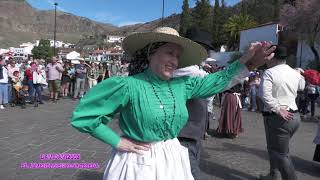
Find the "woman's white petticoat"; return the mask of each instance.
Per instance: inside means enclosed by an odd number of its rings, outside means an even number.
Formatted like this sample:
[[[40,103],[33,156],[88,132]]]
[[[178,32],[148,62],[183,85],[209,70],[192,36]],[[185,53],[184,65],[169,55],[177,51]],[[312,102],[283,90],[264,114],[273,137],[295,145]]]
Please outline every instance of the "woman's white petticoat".
[[[105,170],[103,180],[192,180],[194,179],[191,173],[190,162],[189,160],[188,149],[181,145],[177,138],[174,139],[152,143],[151,144],[151,149],[148,151],[142,151],[145,153],[141,155],[134,153],[121,152],[114,150],[112,157],[109,161]]]

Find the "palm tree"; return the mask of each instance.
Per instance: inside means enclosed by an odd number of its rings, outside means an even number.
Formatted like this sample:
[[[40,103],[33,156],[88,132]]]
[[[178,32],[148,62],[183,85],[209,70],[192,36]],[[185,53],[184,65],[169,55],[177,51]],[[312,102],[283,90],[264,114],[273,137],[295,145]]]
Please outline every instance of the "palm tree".
[[[251,16],[247,14],[241,14],[239,15],[235,15],[231,16],[228,20],[224,25],[224,29],[229,35],[229,44],[228,42],[229,47],[233,49],[238,49],[236,48],[235,48],[239,42],[240,38],[240,31],[251,28],[257,25],[257,23],[252,16]]]

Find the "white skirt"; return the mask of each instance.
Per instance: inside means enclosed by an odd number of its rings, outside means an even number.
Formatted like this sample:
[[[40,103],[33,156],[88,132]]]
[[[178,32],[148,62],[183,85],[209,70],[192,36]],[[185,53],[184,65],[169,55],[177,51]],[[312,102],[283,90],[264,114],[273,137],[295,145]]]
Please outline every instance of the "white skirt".
[[[191,173],[190,162],[189,160],[188,149],[181,145],[177,138],[174,139],[152,143],[149,151],[142,151],[145,153],[143,155],[135,154],[137,153],[113,151],[112,157],[109,161],[105,170],[103,180],[181,180],[194,180],[194,179]]]

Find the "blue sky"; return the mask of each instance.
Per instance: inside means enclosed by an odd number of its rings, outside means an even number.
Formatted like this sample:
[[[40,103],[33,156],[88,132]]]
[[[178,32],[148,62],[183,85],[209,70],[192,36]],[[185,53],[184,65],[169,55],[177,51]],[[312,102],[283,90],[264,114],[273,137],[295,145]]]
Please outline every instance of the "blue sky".
[[[109,23],[118,26],[120,26],[148,22],[160,18],[162,14],[162,0],[27,0],[32,6],[38,9],[45,10],[54,9],[54,2],[58,2],[58,10],[68,12],[80,16],[86,17],[100,22]],[[184,0],[165,0],[165,10],[164,15],[168,16],[174,13],[180,13],[183,1]],[[227,5],[233,5],[241,0],[225,0]],[[191,7],[193,7],[195,3],[195,0],[190,0],[189,2]],[[212,5],[215,0],[210,0]]]

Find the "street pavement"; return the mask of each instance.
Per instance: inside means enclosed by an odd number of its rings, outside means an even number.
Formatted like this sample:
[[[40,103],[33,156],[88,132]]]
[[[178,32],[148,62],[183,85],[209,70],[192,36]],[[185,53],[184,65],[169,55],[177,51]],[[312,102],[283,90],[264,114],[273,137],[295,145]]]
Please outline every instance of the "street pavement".
[[[9,107],[4,110],[0,110],[0,180],[9,180],[13,179],[20,180],[101,180],[107,161],[110,157],[112,149],[107,145],[84,133],[82,133],[71,127],[70,122],[71,113],[77,102],[69,99],[62,99],[55,103],[49,102],[36,108],[29,104],[25,110],[18,107]],[[231,139],[211,137],[203,141],[203,148],[201,160],[201,167],[205,180],[254,180],[261,174],[266,174],[269,168],[268,157],[266,150],[266,146],[264,128],[262,118],[260,114],[253,112],[242,111],[244,132],[235,139]],[[290,148],[293,161],[295,165],[297,174],[299,180],[320,180],[320,165],[312,161],[312,158],[315,146],[312,141],[316,133],[317,125],[317,121],[303,120],[298,131],[292,139]],[[99,168],[91,169],[21,169],[21,163],[98,163]],[[76,153],[81,155],[81,160],[40,160],[40,154],[44,153]],[[109,124],[112,128],[119,132],[116,119]],[[217,121],[211,121],[211,128],[217,128]],[[219,115],[219,108],[216,106],[217,118]],[[319,113],[320,109],[316,109]]]

